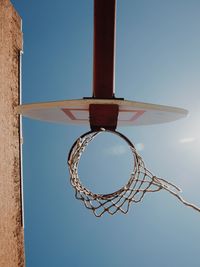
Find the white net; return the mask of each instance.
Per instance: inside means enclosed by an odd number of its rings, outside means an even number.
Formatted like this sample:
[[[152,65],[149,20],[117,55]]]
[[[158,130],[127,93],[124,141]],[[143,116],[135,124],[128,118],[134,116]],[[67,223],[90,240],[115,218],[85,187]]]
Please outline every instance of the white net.
[[[117,135],[127,142],[130,148],[133,155],[133,170],[128,181],[126,185],[114,192],[109,194],[96,194],[92,192],[83,185],[80,180],[78,173],[78,165],[82,154],[89,143],[99,134],[105,131],[103,128],[102,130],[95,132],[91,131],[79,137],[73,145],[69,153],[68,159],[68,163],[70,175],[70,181],[72,185],[75,190],[75,197],[83,202],[86,208],[90,209],[96,217],[101,217],[104,213],[115,214],[119,211],[125,214],[129,211],[130,205],[132,203],[137,203],[143,200],[146,193],[151,192],[155,192],[159,191],[163,189],[167,191],[176,197],[184,204],[200,212],[200,208],[192,204],[185,201],[179,194],[181,190],[175,185],[161,178],[154,176],[150,171],[146,169],[145,165],[141,157],[136,150],[134,146],[125,136],[118,132],[107,131]]]

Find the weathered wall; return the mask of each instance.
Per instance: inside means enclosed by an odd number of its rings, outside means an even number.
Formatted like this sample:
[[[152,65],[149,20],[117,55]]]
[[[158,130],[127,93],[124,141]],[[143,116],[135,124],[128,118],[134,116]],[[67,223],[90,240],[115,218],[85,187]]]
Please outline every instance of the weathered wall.
[[[19,137],[19,118],[15,111],[16,106],[19,102],[19,54],[22,49],[21,19],[14,9],[9,0],[0,0],[0,267],[24,266],[24,245],[23,230],[21,216],[21,198],[20,163],[20,150]]]

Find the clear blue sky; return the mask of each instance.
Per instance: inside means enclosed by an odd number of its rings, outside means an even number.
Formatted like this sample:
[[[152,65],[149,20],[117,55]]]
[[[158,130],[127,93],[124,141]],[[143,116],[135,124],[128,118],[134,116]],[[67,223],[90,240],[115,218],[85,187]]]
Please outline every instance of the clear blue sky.
[[[82,266],[109,267],[135,266],[140,267],[200,267],[200,214],[182,205],[174,197],[163,191],[146,195],[142,204],[132,205],[128,215],[105,216],[99,220],[79,202],[74,197],[74,192],[70,185],[67,164],[67,154],[74,140],[88,129],[87,127],[52,124],[27,119],[23,119],[24,144],[23,148],[24,162],[25,228],[26,267],[33,267],[78,267]],[[190,111],[190,115],[185,119],[168,124],[161,125],[119,129],[137,145],[149,169],[156,174],[175,183],[183,189],[183,197],[200,205],[200,172],[199,168],[200,158],[200,27],[200,1],[196,0],[136,0],[119,0],[117,7],[116,85],[116,96],[139,101],[183,107]],[[23,20],[24,44],[23,67],[23,103],[81,98],[85,96],[91,96],[92,88],[92,56],[93,0],[58,1],[46,0],[39,1],[11,0]],[[131,163],[130,154],[119,139],[106,136],[98,139],[89,147],[81,162],[80,175],[85,184],[97,191],[111,191],[117,188],[128,179]]]

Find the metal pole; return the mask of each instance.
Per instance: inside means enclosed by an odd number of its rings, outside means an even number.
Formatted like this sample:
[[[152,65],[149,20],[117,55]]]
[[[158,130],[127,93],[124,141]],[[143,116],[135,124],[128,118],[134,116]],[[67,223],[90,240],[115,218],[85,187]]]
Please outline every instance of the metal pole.
[[[115,55],[115,28],[116,6],[116,0],[94,0],[94,50],[93,73],[93,98],[109,99],[114,98],[114,71],[115,59],[114,61]]]

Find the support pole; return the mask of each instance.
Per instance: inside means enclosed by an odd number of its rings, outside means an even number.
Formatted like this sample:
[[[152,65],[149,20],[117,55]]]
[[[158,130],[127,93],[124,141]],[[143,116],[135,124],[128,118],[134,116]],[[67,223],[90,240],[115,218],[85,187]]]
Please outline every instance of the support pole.
[[[115,28],[116,6],[116,0],[94,0],[94,43],[93,76],[93,98],[102,99],[114,99],[114,78],[115,56]],[[119,106],[115,104],[105,105],[91,104],[89,108],[90,118],[90,126],[92,130],[98,130],[101,128],[112,130],[116,130],[118,115]]]
[[[114,97],[114,76],[115,38],[115,28],[116,6],[116,0],[94,0],[94,48],[93,71],[93,97],[96,98],[106,99]]]

